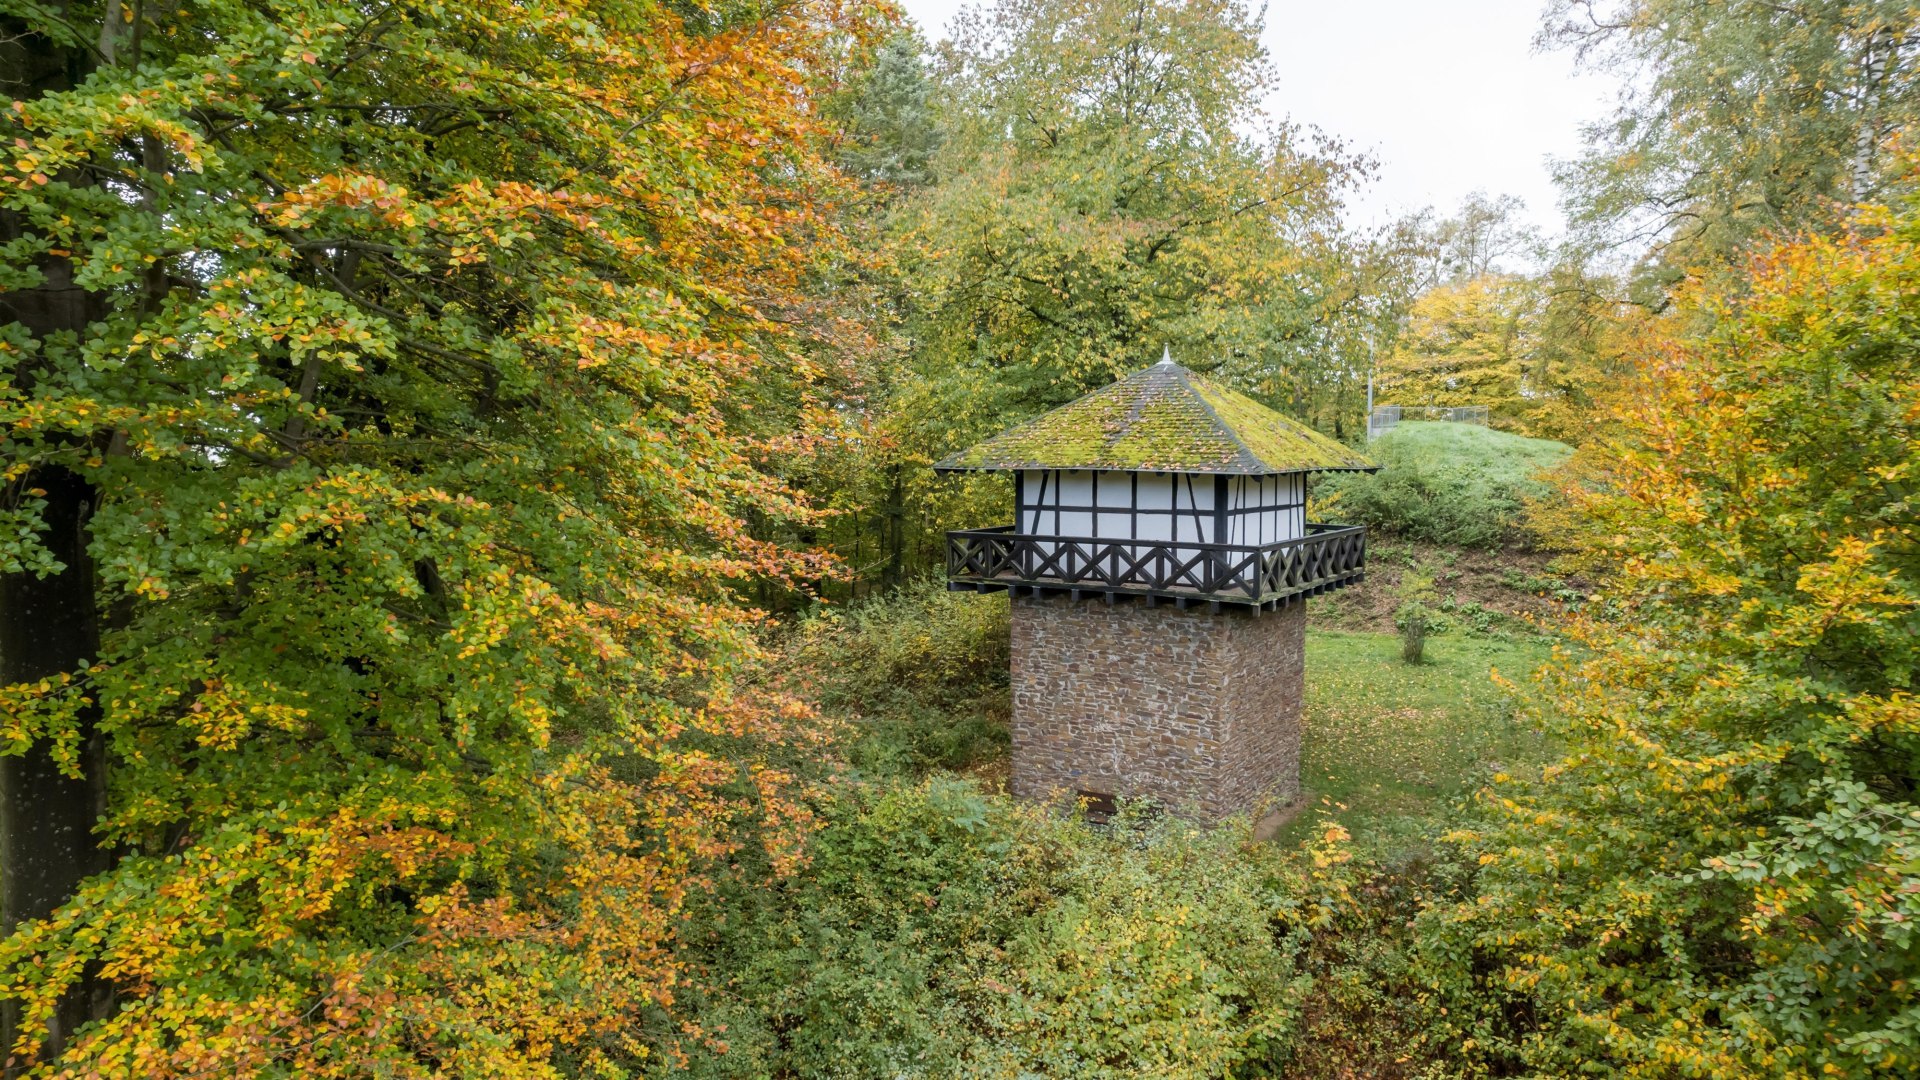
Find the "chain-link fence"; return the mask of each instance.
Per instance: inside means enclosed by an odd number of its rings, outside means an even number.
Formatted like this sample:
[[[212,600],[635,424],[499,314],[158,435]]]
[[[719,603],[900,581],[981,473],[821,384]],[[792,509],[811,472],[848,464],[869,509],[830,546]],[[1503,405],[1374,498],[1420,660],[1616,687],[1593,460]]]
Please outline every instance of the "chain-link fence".
[[[1489,411],[1487,406],[1464,406],[1450,407],[1428,406],[1375,406],[1369,418],[1368,436],[1370,440],[1390,431],[1402,420],[1455,422],[1488,426]]]

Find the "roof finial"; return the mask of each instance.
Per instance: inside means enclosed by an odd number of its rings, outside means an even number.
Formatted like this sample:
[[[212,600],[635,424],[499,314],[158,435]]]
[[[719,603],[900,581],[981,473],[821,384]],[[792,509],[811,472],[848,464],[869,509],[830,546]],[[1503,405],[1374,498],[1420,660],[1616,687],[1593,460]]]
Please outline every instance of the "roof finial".
[[[1173,363],[1170,352],[1170,345],[1163,344],[1163,357],[1159,364],[1168,365],[1172,365]]]

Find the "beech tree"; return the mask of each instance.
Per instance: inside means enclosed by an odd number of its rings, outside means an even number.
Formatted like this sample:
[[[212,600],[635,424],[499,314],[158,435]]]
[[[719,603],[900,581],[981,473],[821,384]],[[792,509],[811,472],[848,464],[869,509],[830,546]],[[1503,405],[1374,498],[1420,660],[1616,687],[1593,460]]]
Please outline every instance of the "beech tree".
[[[1412,303],[1407,325],[1394,351],[1380,361],[1379,400],[1407,405],[1484,405],[1506,417],[1523,398],[1532,348],[1532,322],[1537,294],[1530,281],[1520,276],[1487,274],[1431,288]]]
[[[609,1074],[676,1037],[673,916],[698,869],[760,820],[773,844],[805,812],[739,736],[803,736],[792,709],[733,697],[723,677],[749,644],[734,581],[818,577],[819,560],[751,538],[743,519],[806,519],[811,511],[754,466],[738,389],[808,378],[799,357],[817,263],[834,252],[837,173],[827,160],[815,94],[872,23],[858,6],[471,1],[457,4],[5,2],[0,69],[12,99],[0,121],[0,480],[0,711],[8,930],[0,960],[15,1066],[50,1075],[547,1075],[578,1068]]]
[[[1376,401],[1415,406],[1487,406],[1491,425],[1534,436],[1583,441],[1632,367],[1628,352],[1645,317],[1638,308],[1606,298],[1615,283],[1591,277],[1569,265],[1539,275],[1493,274],[1436,285],[1411,302],[1402,332],[1380,361]]]
[[[1685,315],[1644,348],[1647,366],[1565,493],[1571,506],[1549,523],[1600,585],[1585,615],[1566,624],[1579,646],[1549,664],[1535,719],[1567,748],[1537,779],[1500,775],[1453,839],[1469,858],[1456,892],[1422,916],[1428,978],[1448,1008],[1441,1036],[1496,1073],[1601,1071],[1616,1075],[1911,1077],[1920,1067],[1920,954],[1913,948],[1920,907],[1920,713],[1914,694],[1920,638],[1920,560],[1913,500],[1920,399],[1915,328],[1920,322],[1920,209],[1870,210],[1862,234],[1796,239],[1754,256],[1743,281],[1686,295]]]
[[[1270,301],[1299,294],[1289,277],[1308,266],[1306,231],[1326,219],[1350,163],[1259,115],[1260,98],[1271,77],[1256,15],[1235,0],[1012,0],[966,15],[939,54],[937,77],[948,137],[935,166],[943,182],[911,207],[910,236],[920,301],[914,325],[924,366],[994,372],[991,410],[1004,419],[1040,405],[1058,404],[1156,358],[1166,344],[1185,362],[1208,366],[1229,350],[1257,348],[1267,330],[1251,313]]]
[[[29,462],[7,456],[0,501],[0,641],[0,686],[16,686],[69,677],[99,654],[99,626],[88,540],[90,520],[100,495],[89,477],[60,460]],[[0,926],[5,932],[49,914],[107,861],[92,831],[104,807],[105,759],[93,703],[82,702],[71,718],[68,744],[59,758],[51,745],[12,745],[0,761]],[[44,250],[0,294],[4,358],[44,340],[75,344],[105,312],[104,296],[75,282],[74,263],[67,254]],[[0,82],[17,115],[24,101],[71,91],[90,60],[47,39],[10,13],[0,18]],[[56,1045],[96,1007],[82,992],[62,996],[57,1013],[48,1017],[48,1033]],[[30,223],[9,203],[0,203],[0,251],[21,256]],[[11,1048],[19,1019],[17,1001],[0,1001],[0,1042]],[[0,378],[17,385],[46,375],[9,363]],[[35,161],[26,176],[12,175],[8,186],[52,183]],[[87,183],[69,173],[62,183]]]

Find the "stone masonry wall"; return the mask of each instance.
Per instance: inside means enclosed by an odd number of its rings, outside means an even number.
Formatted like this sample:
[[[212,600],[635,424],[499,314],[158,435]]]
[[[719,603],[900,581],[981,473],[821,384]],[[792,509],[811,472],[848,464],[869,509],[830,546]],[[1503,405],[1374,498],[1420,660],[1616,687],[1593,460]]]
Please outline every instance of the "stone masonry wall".
[[[1031,799],[1071,798],[1079,792],[1152,799],[1207,820],[1291,801],[1299,792],[1300,709],[1303,689],[1305,604],[1260,614],[1238,609],[1223,612],[1053,597],[1015,597],[1012,602],[1013,721],[1011,791]]]

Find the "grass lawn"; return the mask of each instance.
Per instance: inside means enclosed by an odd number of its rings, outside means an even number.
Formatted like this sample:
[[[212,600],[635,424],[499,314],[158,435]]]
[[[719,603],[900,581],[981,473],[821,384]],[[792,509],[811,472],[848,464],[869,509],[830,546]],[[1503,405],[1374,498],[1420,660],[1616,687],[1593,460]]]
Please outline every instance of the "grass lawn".
[[[1369,453],[1384,464],[1411,462],[1471,472],[1479,485],[1508,487],[1526,483],[1541,471],[1558,465],[1573,452],[1569,445],[1551,440],[1531,438],[1486,427],[1462,423],[1406,421],[1369,445]]]
[[[1528,675],[1549,657],[1549,646],[1542,641],[1456,635],[1428,639],[1426,664],[1408,665],[1401,661],[1396,636],[1376,633],[1308,631],[1302,781],[1310,805],[1278,833],[1278,843],[1294,846],[1334,819],[1347,828],[1360,848],[1385,856],[1429,843],[1437,822],[1456,799],[1474,789],[1495,770],[1514,772],[1536,768],[1549,752],[1544,740],[1515,720],[1512,696],[1489,679],[1492,669],[1528,688]]]

